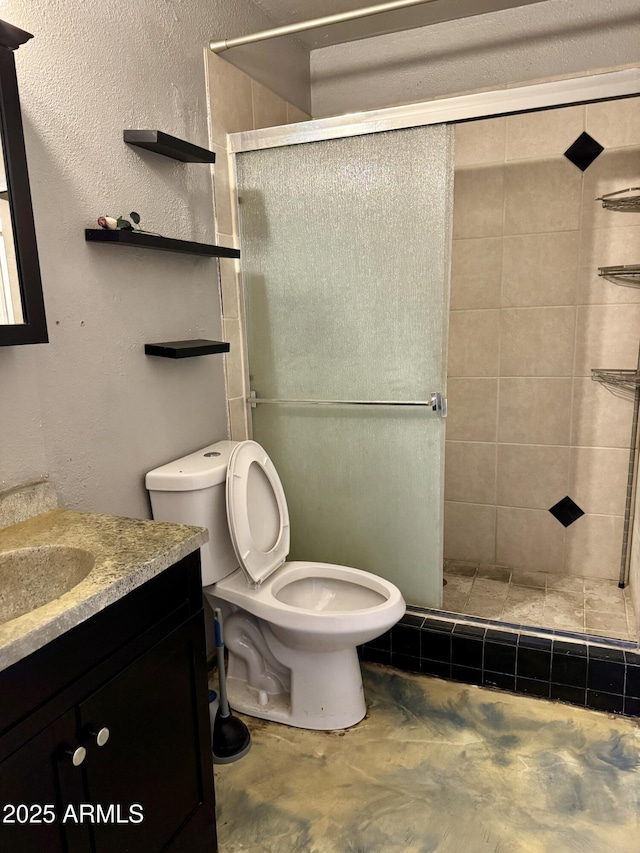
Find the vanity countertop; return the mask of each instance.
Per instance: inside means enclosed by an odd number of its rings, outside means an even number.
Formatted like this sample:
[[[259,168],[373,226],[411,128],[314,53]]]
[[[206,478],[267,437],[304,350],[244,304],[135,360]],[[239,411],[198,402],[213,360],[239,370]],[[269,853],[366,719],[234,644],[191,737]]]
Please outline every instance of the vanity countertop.
[[[0,671],[10,666],[123,597],[197,549],[208,540],[208,531],[202,528],[130,518],[118,517],[60,509],[54,509],[0,529],[0,553],[17,549],[59,546],[83,549],[92,553],[95,559],[93,567],[87,576],[73,588],[52,601],[0,625]]]

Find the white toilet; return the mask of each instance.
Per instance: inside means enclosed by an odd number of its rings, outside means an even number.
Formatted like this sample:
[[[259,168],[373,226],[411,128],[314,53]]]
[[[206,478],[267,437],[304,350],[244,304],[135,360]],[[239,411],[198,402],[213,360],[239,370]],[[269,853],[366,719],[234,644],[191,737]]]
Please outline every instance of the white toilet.
[[[202,579],[205,595],[212,605],[223,609],[226,647],[229,653],[227,694],[233,709],[250,715],[308,729],[328,730],[349,727],[363,718],[366,712],[361,675],[356,647],[384,633],[405,614],[405,602],[395,585],[370,573],[343,566],[302,561],[285,562],[289,549],[289,514],[281,481],[266,451],[254,441],[221,441],[147,473],[146,478],[154,519],[207,527],[211,538],[202,549]]]

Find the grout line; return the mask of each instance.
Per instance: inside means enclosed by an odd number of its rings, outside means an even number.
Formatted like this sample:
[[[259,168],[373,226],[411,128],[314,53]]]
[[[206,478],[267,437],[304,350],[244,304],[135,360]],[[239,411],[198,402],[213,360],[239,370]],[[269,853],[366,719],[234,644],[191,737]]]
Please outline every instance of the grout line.
[[[520,623],[525,630],[549,632],[557,631],[578,633],[588,635],[590,630],[594,632],[591,636],[607,639],[637,642],[633,632],[627,615],[628,611],[625,597],[621,597],[622,615],[619,607],[611,611],[604,611],[590,610],[589,612],[608,614],[614,616],[625,615],[626,637],[614,636],[610,633],[596,633],[596,629],[588,629],[587,624],[587,612],[586,601],[587,593],[584,587],[584,581],[588,580],[594,582],[601,580],[605,588],[609,588],[608,579],[588,578],[583,578],[582,607],[582,628],[554,626]],[[503,584],[507,587],[504,603],[498,622],[512,622],[507,605],[510,588],[514,586],[523,589],[540,590],[540,587],[526,587],[522,585],[513,583],[513,573],[510,572],[509,581],[487,578]],[[564,579],[565,576],[558,573],[543,573],[547,575],[545,579],[543,617],[541,617],[544,624],[546,613],[548,592],[565,592],[570,595],[577,594],[572,590],[564,590],[549,586],[549,577],[554,576]],[[452,573],[451,577],[471,577],[472,581],[469,591],[466,595],[463,608],[467,607],[475,586],[476,580],[483,580],[479,577],[477,568],[472,576],[456,575]],[[462,613],[459,615],[466,617],[472,621],[476,619],[492,621],[496,617],[485,617],[475,614]]]

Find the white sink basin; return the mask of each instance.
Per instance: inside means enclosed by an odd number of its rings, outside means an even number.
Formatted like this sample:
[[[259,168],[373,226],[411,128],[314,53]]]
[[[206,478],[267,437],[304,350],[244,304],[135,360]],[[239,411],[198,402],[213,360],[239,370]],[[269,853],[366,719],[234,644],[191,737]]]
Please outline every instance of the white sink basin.
[[[0,552],[0,623],[7,622],[48,603],[61,596],[79,584],[89,573],[93,567],[95,559],[92,553],[83,549],[60,546],[41,546]]]

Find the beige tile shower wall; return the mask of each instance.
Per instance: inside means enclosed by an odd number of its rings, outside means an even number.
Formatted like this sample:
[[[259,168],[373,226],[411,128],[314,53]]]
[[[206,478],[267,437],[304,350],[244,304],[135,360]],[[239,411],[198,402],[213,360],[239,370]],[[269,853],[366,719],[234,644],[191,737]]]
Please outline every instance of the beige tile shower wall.
[[[635,369],[640,337],[640,289],[620,286],[597,275],[598,266],[640,262],[640,214],[611,213],[595,200],[600,194],[640,184],[640,98],[467,123],[456,126],[456,166],[449,350],[449,411],[446,459],[445,558],[617,579],[619,571],[632,413],[632,395],[611,390],[591,380],[591,367]],[[605,150],[583,173],[562,154],[585,129]],[[586,514],[565,529],[547,510],[568,494]]]
[[[233,161],[227,146],[227,134],[237,132],[307,120],[312,117],[284,100],[242,71],[206,49],[205,54],[211,148],[216,152],[216,163],[213,169],[214,203],[217,237],[220,245],[239,248],[239,230],[235,176]],[[243,324],[244,309],[240,265],[238,261],[227,259],[220,261],[220,285],[224,338],[232,345],[225,359],[226,390],[230,436],[237,441],[250,437],[251,425],[246,399],[249,391]]]

